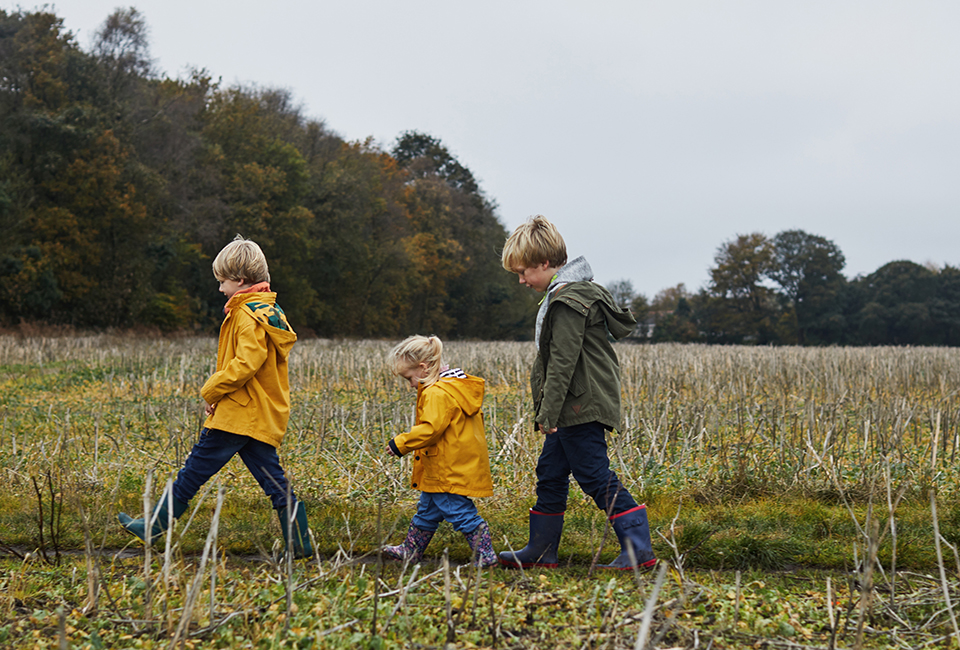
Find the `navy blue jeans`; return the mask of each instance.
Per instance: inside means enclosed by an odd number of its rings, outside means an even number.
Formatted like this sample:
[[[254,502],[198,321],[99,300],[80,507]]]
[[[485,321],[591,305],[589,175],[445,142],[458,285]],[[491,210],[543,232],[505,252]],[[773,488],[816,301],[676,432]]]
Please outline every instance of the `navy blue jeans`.
[[[179,473],[173,487],[174,497],[184,503],[189,502],[202,486],[224,466],[235,454],[239,454],[241,459],[271,501],[274,509],[278,510],[287,506],[287,481],[275,447],[247,436],[234,434],[220,430],[204,428]]]
[[[621,483],[615,472],[610,469],[604,426],[597,422],[558,428],[554,434],[545,434],[543,448],[537,464],[537,503],[532,510],[544,514],[562,514],[566,509],[571,473],[585,493],[592,498],[598,507],[612,516],[637,507],[637,503]]]

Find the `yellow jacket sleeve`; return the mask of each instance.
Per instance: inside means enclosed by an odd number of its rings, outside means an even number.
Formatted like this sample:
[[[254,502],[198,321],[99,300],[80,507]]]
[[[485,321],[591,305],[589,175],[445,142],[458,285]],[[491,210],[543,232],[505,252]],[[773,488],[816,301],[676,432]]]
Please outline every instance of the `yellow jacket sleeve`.
[[[404,455],[413,450],[425,448],[436,444],[444,434],[458,411],[458,407],[452,398],[439,391],[422,391],[421,396],[422,404],[417,424],[408,432],[396,436],[394,441],[400,453]]]
[[[252,318],[242,318],[238,324],[237,333],[236,353],[225,366],[210,377],[201,389],[201,397],[209,404],[215,404],[225,396],[241,388],[256,374],[267,359],[266,333],[262,327],[258,327]]]

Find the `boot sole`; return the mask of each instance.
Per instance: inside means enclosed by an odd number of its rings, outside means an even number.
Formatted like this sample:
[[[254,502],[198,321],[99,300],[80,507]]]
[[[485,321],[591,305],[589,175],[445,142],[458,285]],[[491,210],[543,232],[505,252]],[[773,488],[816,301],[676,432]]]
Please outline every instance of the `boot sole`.
[[[125,513],[118,513],[117,518],[123,530],[141,542],[141,544],[146,545],[146,540],[142,537],[127,527],[132,522],[136,520]],[[154,542],[159,536],[153,536]]]
[[[537,567],[548,568],[558,568],[559,563],[540,563],[536,562],[522,563],[508,561],[501,558],[499,560],[501,565],[507,568],[524,568],[524,569]]]
[[[656,558],[640,564],[637,569],[642,572],[646,572],[650,571],[657,566],[658,562]],[[635,568],[632,566],[623,567],[607,565],[597,565],[598,569],[627,571],[631,571]]]

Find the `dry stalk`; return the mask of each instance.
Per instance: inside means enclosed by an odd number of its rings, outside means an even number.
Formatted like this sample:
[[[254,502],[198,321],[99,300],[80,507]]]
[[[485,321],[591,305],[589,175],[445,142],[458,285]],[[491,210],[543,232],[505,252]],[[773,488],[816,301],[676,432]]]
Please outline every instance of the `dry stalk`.
[[[490,567],[488,577],[488,594],[489,606],[490,626],[492,641],[492,647],[497,648],[498,637],[497,630],[498,630],[495,612],[495,605],[493,571],[493,567]]]
[[[399,598],[393,610],[384,624],[383,634],[386,635],[389,629],[393,619],[405,605],[407,595],[411,590],[414,585],[417,575],[420,569],[420,565],[416,564],[413,569],[405,587],[402,586],[403,574],[401,574],[398,584],[398,588]],[[387,593],[382,596],[386,597]]]
[[[475,570],[474,579],[475,585],[473,602],[471,608],[471,626],[472,628],[476,621],[476,616],[480,587],[480,583],[482,576],[482,569],[479,560],[479,555],[477,552],[477,558],[475,561]]]
[[[891,559],[890,582],[890,609],[894,607],[896,596],[896,583],[897,575],[896,571],[897,549],[897,534],[895,514],[895,505],[892,496],[892,484],[889,457],[885,458],[884,475],[884,480],[886,489],[888,513],[888,525],[891,536]],[[902,496],[903,492],[899,495]]]
[[[145,586],[144,609],[144,619],[150,622],[152,618],[152,590],[151,586],[152,544],[152,526],[154,521],[151,494],[152,494],[153,472],[151,468],[147,474],[144,488],[143,499],[145,530],[144,530],[146,538],[144,546],[144,578]]]
[[[66,612],[63,606],[62,606],[57,609],[58,626],[58,644],[59,650],[68,650],[69,646],[66,629]]]
[[[173,513],[174,510],[172,488],[173,482],[172,478],[168,478],[164,492],[161,498],[167,500],[167,504],[166,541],[164,551],[163,580],[166,589],[170,581],[170,574],[172,561],[173,533],[173,524],[174,520]]]
[[[854,650],[861,650],[863,646],[865,626],[867,616],[872,610],[873,578],[873,569],[876,561],[879,533],[879,522],[872,518],[872,503],[868,508],[866,525],[869,531],[867,556],[864,561],[860,587],[861,594],[857,630],[854,646]]]
[[[84,555],[87,572],[87,599],[81,610],[86,616],[97,611],[99,590],[99,563],[94,558],[94,553],[92,537],[90,530],[88,515],[81,500],[78,495],[77,506],[83,528],[84,544]]]
[[[675,567],[679,574],[680,581],[684,583],[685,579],[683,568],[683,564],[686,554],[680,553],[676,542],[676,524],[679,518],[682,505],[682,500],[678,505],[677,512],[670,525],[670,534],[669,538],[658,530],[658,534],[667,544],[673,551],[675,563]],[[703,543],[707,538],[698,543],[697,546]]]
[[[664,622],[660,627],[657,634],[650,643],[651,646],[658,647],[660,643],[670,629],[675,623],[676,619],[681,608],[673,608]],[[680,601],[684,604],[689,593],[690,585],[688,584],[680,596]]]
[[[738,568],[735,575],[735,600],[734,623],[734,629],[736,629],[739,621],[739,617],[741,598],[741,572]]]
[[[408,584],[406,588],[405,588],[408,592],[444,572],[442,565],[434,572],[425,575],[411,584]],[[399,588],[380,594],[381,598],[393,597],[401,593],[403,589]],[[366,596],[358,601],[358,603],[365,602],[365,600],[373,596]],[[421,565],[414,565],[415,568]],[[315,580],[312,580],[307,583],[313,582]]]
[[[508,538],[504,535],[504,542],[507,547],[509,552],[516,558],[516,554]],[[521,580],[526,581],[526,577],[521,562],[517,562],[516,567],[520,572],[521,576]]]
[[[187,634],[191,621],[194,607],[198,598],[203,580],[203,576],[217,533],[225,491],[221,485],[217,492],[217,502],[210,526],[210,531],[206,539],[200,565],[190,587],[178,626],[170,642],[168,649],[173,650],[178,644],[182,646],[186,640]]]
[[[210,574],[210,587],[209,610],[208,620],[212,623],[215,619],[216,613],[216,591],[217,577],[219,566],[217,559],[218,539],[218,530],[212,531],[213,535],[213,561]]]
[[[931,510],[937,559],[944,599],[953,629],[953,638],[955,643],[960,642],[960,632],[952,604],[951,600],[950,593],[941,547],[941,538],[939,530],[939,524],[936,503],[936,492],[931,489]]]
[[[442,559],[442,564],[444,576],[444,590],[445,608],[446,624],[447,628],[446,635],[446,639],[447,643],[455,643],[456,635],[452,615],[451,581],[448,548],[444,548]]]
[[[833,603],[833,595],[832,590],[831,579],[828,575],[826,579],[826,590],[828,617],[830,628],[830,635],[828,645],[828,650],[834,650],[837,630],[837,623],[835,619]]]
[[[658,597],[664,581],[667,570],[667,563],[661,563],[653,588],[646,602],[640,629],[637,636],[634,650],[644,650],[647,646],[652,620]]]
[[[383,545],[381,535],[382,507],[382,498],[378,497],[377,503],[376,524],[376,531],[377,547],[376,556],[377,560],[376,569],[376,573],[374,581],[374,591],[372,607],[371,628],[371,638],[377,638],[377,624],[381,577],[383,566]],[[379,484],[379,478],[377,482]]]
[[[292,478],[288,478],[286,491],[287,521],[280,524],[286,526],[287,536],[287,542],[284,555],[286,567],[286,578],[284,582],[286,606],[286,616],[284,622],[284,635],[289,633],[290,620],[292,616],[293,600],[293,547],[294,541],[293,532],[297,509],[302,507],[298,500],[295,504],[292,499]],[[270,476],[265,470],[265,475]]]
[[[461,600],[461,605],[454,622],[454,628],[458,627],[467,608],[466,606],[468,602],[471,588],[475,582],[476,570],[467,576],[467,581],[465,584],[461,583],[464,591],[464,595]],[[457,577],[459,582],[460,565],[458,566],[456,572]],[[476,567],[476,561],[474,561],[472,569]]]

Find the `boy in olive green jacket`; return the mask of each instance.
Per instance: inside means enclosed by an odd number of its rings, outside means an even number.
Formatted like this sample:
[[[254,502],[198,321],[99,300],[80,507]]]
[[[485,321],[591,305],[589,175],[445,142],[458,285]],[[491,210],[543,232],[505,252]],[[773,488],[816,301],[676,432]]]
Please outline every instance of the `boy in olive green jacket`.
[[[288,503],[288,483],[276,452],[283,439],[289,418],[290,402],[287,361],[291,349],[297,338],[269,285],[270,277],[265,257],[257,244],[238,236],[214,259],[213,272],[227,301],[224,310],[226,316],[220,330],[216,371],[201,388],[207,417],[199,438],[172,486],[172,494],[165,494],[156,506],[149,527],[143,518],[134,519],[122,512],[117,516],[125,529],[147,543],[167,529],[170,520],[181,516],[197,491],[235,455],[239,455],[270,500],[279,517],[283,535],[297,558],[312,555],[305,509],[292,493]]]
[[[616,428],[620,422],[620,396],[619,363],[609,337],[620,339],[631,332],[636,323],[633,315],[617,306],[606,288],[592,282],[593,276],[590,266],[582,256],[568,263],[565,243],[554,225],[540,215],[519,226],[506,242],[502,255],[502,267],[519,275],[519,282],[545,294],[537,316],[535,337],[538,354],[530,377],[537,428],[544,434],[544,444],[537,466],[537,503],[530,511],[530,537],[527,546],[516,552],[500,552],[500,562],[509,567],[556,566],[571,473],[582,488],[608,516],[620,542],[621,554],[604,568],[625,569],[652,567],[655,563],[645,506],[638,505],[610,468],[604,431]],[[632,546],[635,565],[627,546]]]

